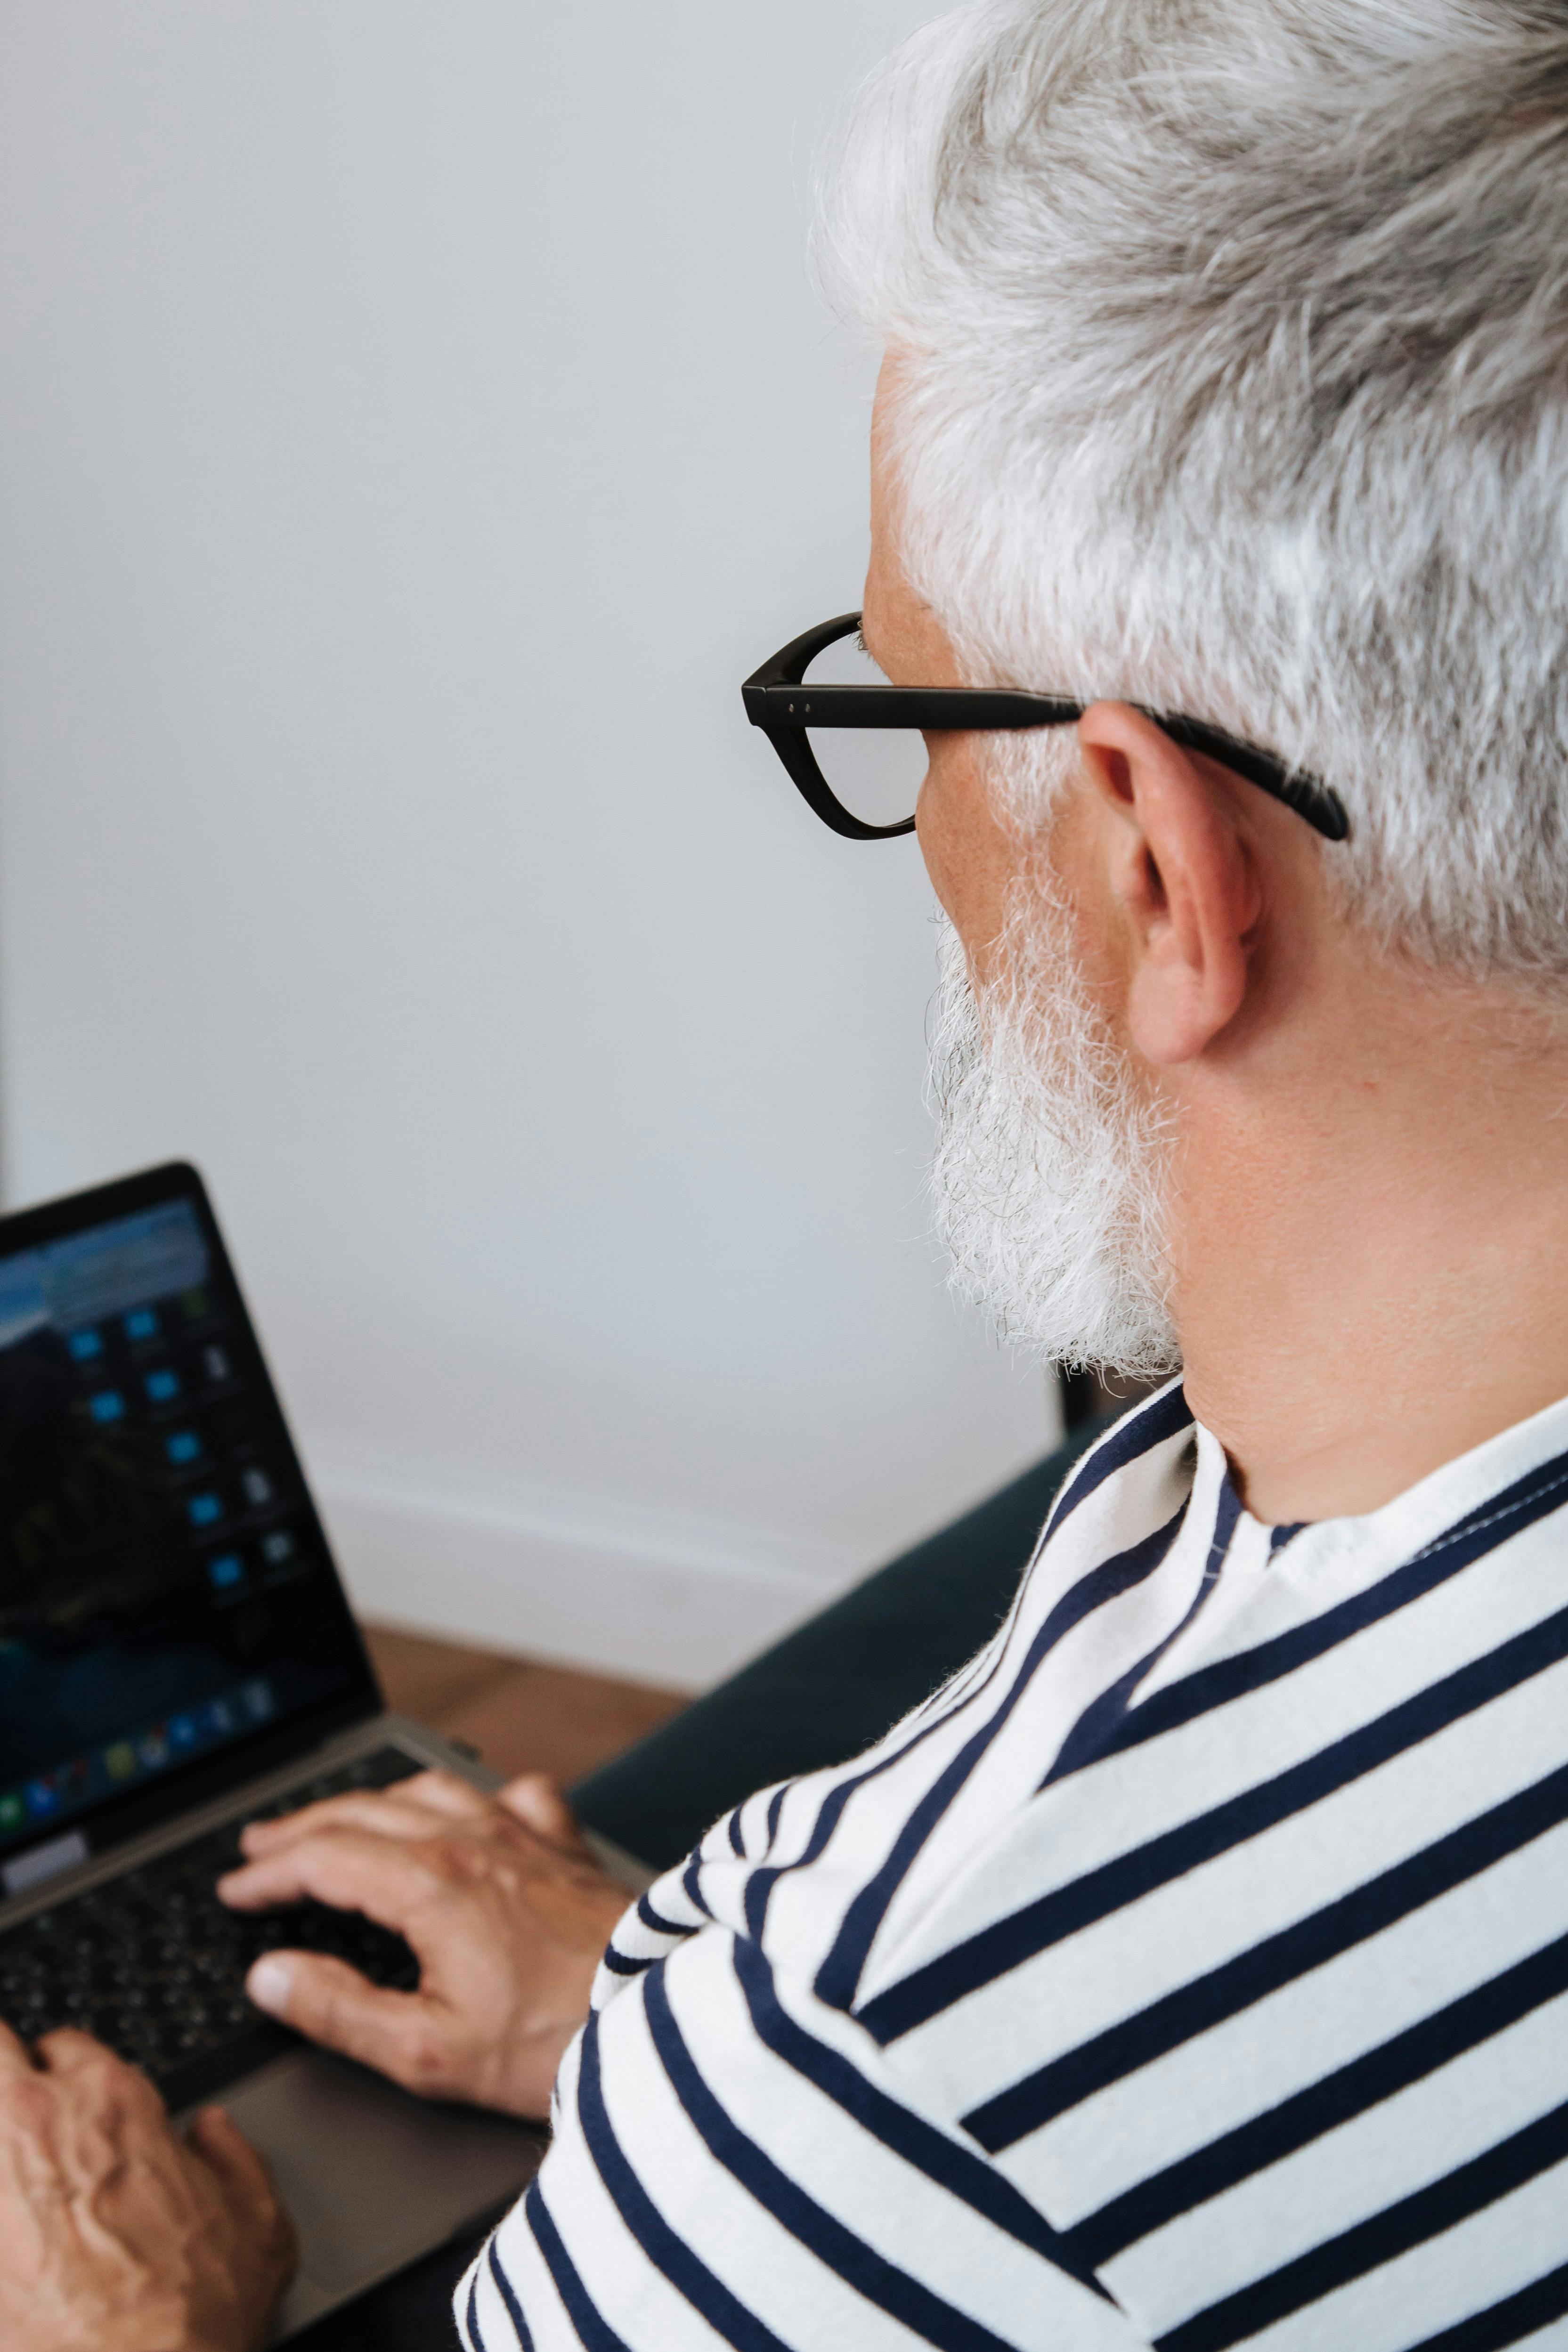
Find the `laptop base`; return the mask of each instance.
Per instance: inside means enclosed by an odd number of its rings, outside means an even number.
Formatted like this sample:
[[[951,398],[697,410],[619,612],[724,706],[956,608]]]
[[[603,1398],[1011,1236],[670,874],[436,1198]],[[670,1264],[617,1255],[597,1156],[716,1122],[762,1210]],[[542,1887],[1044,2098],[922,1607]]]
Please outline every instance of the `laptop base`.
[[[539,2166],[547,2140],[541,2128],[469,2109],[422,2102],[365,2069],[320,2051],[298,2050],[284,2055],[238,2085],[221,2103],[267,2160],[300,2236],[300,2271],[279,2310],[271,2340],[277,2343],[474,2225],[477,2218],[520,2195]]]

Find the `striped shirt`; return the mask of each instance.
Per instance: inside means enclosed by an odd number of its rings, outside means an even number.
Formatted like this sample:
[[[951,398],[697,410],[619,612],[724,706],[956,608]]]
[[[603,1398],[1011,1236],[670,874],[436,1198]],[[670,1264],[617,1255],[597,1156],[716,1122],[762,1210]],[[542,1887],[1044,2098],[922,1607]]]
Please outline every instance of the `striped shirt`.
[[[600,1968],[591,2020],[562,2066],[545,2165],[463,2281],[457,2318],[468,2351],[910,2351],[1215,2352],[1242,2343],[1278,2352],[1468,2352],[1568,2339],[1568,1401],[1498,1436],[1367,1517],[1268,1528],[1242,1510],[1221,1448],[1173,1385],[1112,1428],[1064,1486],[1008,1622],[973,1664],[860,1759],[752,1796],[625,1916]]]

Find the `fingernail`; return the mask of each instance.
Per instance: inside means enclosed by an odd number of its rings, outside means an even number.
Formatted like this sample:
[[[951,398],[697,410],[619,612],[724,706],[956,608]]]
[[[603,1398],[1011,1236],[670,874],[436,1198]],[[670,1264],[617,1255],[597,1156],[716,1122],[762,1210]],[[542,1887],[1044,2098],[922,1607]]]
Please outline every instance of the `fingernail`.
[[[292,1986],[293,1970],[289,1961],[280,1955],[269,1954],[262,1957],[254,1963],[247,1977],[247,1990],[255,2005],[267,2011],[280,2012],[287,2008]]]

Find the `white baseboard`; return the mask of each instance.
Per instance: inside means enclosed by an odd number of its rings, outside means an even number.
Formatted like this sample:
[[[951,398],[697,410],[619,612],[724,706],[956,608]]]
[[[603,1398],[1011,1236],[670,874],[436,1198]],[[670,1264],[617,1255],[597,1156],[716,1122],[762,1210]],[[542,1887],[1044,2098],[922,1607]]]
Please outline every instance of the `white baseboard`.
[[[366,1619],[513,1653],[556,1660],[684,1690],[704,1688],[816,1610],[873,1564],[847,1550],[697,1525],[689,1528],[557,1498],[509,1493],[480,1496],[433,1484],[413,1485],[319,1465],[312,1482],[356,1611]]]

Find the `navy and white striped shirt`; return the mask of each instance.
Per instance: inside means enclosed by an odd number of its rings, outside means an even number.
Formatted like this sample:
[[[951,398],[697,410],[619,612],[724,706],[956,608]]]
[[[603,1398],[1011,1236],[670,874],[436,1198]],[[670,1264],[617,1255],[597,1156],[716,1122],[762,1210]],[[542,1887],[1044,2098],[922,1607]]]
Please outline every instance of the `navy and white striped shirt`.
[[[1269,1529],[1242,1511],[1217,1441],[1194,1423],[1177,1384],[1117,1424],[1070,1475],[1008,1622],[972,1665],[859,1760],[753,1796],[626,1915],[600,1969],[592,2019],[563,2065],[544,2168],[462,2283],[457,2311],[468,2352],[700,2352],[700,2348],[974,2352],[1218,2352],[1243,2342],[1278,2352],[1482,2352],[1513,2343],[1568,2344],[1568,1401],[1505,1433],[1367,1517]]]

